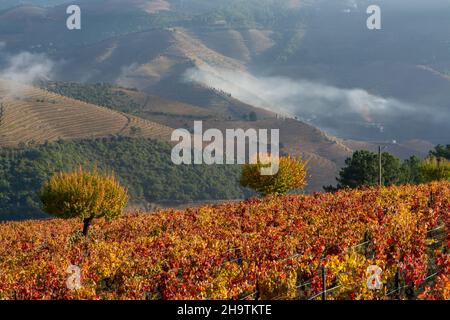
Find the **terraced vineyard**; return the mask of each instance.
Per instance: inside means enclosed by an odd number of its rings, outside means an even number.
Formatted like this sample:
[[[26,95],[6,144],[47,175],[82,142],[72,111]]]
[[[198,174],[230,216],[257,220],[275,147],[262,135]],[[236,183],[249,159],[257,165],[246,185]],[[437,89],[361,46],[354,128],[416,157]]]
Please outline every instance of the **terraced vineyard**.
[[[169,140],[172,129],[160,124],[106,108],[90,104],[33,87],[15,84],[0,79],[0,101],[1,105],[0,122],[0,146],[12,146],[33,141],[39,143],[61,139],[72,139],[105,137],[113,135],[131,135],[137,133],[141,136]]]

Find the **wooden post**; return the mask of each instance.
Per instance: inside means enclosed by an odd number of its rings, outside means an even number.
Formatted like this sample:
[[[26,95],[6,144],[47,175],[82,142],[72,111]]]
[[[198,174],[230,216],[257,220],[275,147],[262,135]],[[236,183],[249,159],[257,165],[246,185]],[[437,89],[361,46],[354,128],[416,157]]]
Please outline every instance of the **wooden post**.
[[[433,204],[434,200],[433,191],[431,191],[430,194],[428,203],[428,207],[431,208]]]
[[[326,270],[325,266],[322,266],[322,300],[325,301],[326,299],[326,292],[327,288],[326,279]]]
[[[378,152],[379,166],[379,175],[378,180],[380,188],[382,185],[382,155],[381,144],[378,148]]]
[[[93,219],[92,216],[91,218],[87,218],[83,220],[83,234],[86,238],[88,235],[89,228]]]
[[[405,294],[408,300],[414,300],[416,299],[415,294],[415,288],[414,284],[411,284],[407,289],[406,287]]]
[[[395,281],[395,288],[397,293],[396,294],[397,299],[399,299],[401,298],[401,294],[400,279],[400,272],[398,268],[395,275],[394,283]]]
[[[260,294],[259,281],[259,277],[257,277],[256,284],[256,288],[255,299],[256,301],[260,300]]]

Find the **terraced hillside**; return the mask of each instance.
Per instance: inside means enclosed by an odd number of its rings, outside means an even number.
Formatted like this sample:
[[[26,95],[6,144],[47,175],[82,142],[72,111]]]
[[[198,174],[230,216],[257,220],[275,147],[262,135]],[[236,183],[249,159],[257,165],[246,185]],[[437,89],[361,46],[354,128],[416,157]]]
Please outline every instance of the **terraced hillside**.
[[[142,136],[166,140],[170,138],[171,131],[169,127],[144,119],[66,97],[40,89],[34,87],[15,84],[0,79],[0,146],[12,146],[33,141],[39,143],[61,139],[72,139],[105,137],[113,135],[122,135],[126,136],[138,133]]]
[[[357,150],[366,150],[377,151],[378,145],[374,143],[352,140],[344,140],[331,136],[308,124],[294,119],[284,119],[269,111],[251,106],[218,91],[210,90],[206,100],[201,105],[193,105],[144,93],[140,91],[101,83],[97,84],[87,84],[56,82],[49,82],[44,86],[50,90],[88,102],[108,107],[114,110],[128,113],[171,128],[186,128],[192,131],[195,120],[202,120],[204,129],[215,128],[219,129],[225,134],[225,129],[280,129],[280,139],[282,151],[293,155],[300,156],[308,162],[309,175],[307,191],[320,191],[324,185],[335,184],[335,178],[347,157]],[[411,141],[410,143],[389,145],[389,152],[400,158],[409,158],[412,154],[423,158],[433,146],[425,142]],[[253,112],[256,117],[256,121],[252,121],[247,117]],[[179,91],[183,90],[183,86],[179,85]]]

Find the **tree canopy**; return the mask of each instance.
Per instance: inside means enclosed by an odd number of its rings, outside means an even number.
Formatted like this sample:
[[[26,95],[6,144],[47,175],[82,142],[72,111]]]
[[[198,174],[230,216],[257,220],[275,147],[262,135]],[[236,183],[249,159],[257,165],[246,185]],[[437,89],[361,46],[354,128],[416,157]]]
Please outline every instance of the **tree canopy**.
[[[344,168],[342,168],[337,179],[338,184],[336,189],[347,188],[355,188],[365,186],[375,186],[379,184],[379,159],[378,154],[364,150],[355,151],[351,158],[346,159]],[[382,154],[382,184],[385,186],[405,184],[417,184],[422,182],[420,167],[422,162],[418,157],[413,156],[403,161],[400,159],[386,152]],[[330,187],[324,189],[330,191],[336,188]]]
[[[438,158],[444,158],[448,160],[450,160],[450,144],[444,145],[439,144],[434,148],[435,149],[430,151],[430,156],[432,156]]]
[[[54,175],[46,182],[41,190],[39,195],[43,205],[43,210],[48,213],[60,218],[78,218],[84,222],[83,233],[87,237],[89,226],[94,218],[104,218],[111,220],[122,213],[128,201],[128,194],[126,189],[121,185],[113,174],[100,173],[95,167],[89,171],[81,167],[77,170],[72,172],[60,172]]]
[[[240,182],[243,187],[247,187],[252,189],[263,196],[272,195],[283,195],[288,193],[289,191],[303,189],[306,185],[306,163],[299,159],[289,156],[281,157],[277,160],[269,156],[262,160],[258,159],[257,163],[253,164],[247,164],[243,165],[242,173]],[[272,175],[261,175],[261,169],[265,167],[270,167],[269,163],[274,161],[278,161],[279,171]]]

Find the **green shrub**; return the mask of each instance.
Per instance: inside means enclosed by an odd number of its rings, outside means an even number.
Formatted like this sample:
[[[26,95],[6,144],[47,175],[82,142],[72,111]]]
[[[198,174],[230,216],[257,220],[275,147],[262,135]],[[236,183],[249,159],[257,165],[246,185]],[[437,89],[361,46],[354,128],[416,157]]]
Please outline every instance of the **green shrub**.
[[[421,162],[420,168],[420,174],[422,182],[443,181],[447,180],[450,181],[450,161],[443,158],[430,157]]]

